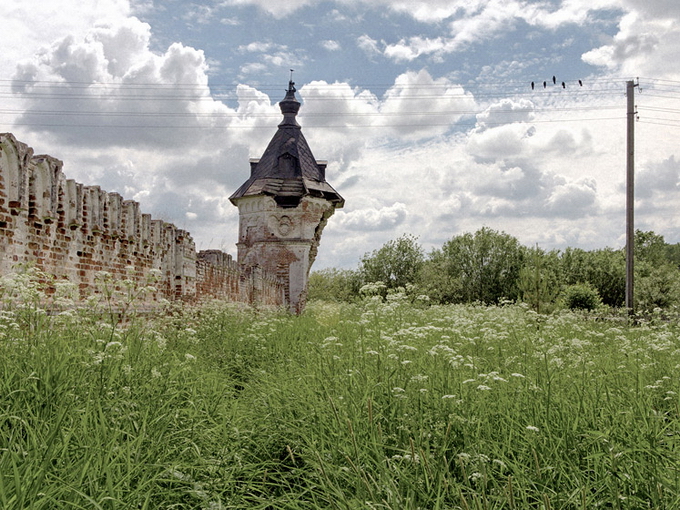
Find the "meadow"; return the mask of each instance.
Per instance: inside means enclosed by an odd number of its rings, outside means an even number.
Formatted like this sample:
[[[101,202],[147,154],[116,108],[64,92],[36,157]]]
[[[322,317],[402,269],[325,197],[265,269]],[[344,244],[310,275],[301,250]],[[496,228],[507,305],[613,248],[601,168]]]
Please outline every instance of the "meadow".
[[[301,317],[217,303],[192,308],[170,307],[157,314],[129,315],[124,320],[103,308],[69,309],[50,315],[30,304],[7,306],[0,318],[0,504],[3,509],[467,509],[680,509],[680,430],[679,407],[680,329],[678,322],[653,315],[633,327],[625,320],[564,311],[542,316],[519,304],[430,306],[410,300],[401,292],[384,299],[370,296],[356,304],[312,302]]]

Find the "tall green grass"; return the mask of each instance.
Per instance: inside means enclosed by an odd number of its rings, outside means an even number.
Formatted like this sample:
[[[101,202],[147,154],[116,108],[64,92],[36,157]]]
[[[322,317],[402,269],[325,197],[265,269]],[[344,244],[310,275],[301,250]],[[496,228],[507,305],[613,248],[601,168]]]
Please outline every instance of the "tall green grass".
[[[679,451],[680,329],[676,323],[658,320],[635,326],[568,313],[543,316],[516,305],[497,307],[467,306],[420,307],[398,294],[353,305],[311,303],[302,317],[217,304],[169,312],[160,317],[130,315],[124,324],[90,311],[48,316],[35,311],[24,321],[19,310],[5,312],[0,323],[0,507],[8,509],[97,509],[142,508],[202,509],[253,508],[507,509],[680,508]]]

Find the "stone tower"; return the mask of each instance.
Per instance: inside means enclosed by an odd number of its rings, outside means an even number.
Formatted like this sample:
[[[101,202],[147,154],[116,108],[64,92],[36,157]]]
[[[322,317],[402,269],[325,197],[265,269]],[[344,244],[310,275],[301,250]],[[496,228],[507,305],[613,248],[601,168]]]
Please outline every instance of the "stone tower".
[[[300,104],[295,96],[295,83],[291,81],[285,97],[279,104],[283,117],[277,131],[260,159],[251,159],[251,176],[230,198],[231,202],[239,208],[239,221],[238,262],[246,268],[258,267],[270,273],[276,274],[284,282],[286,298],[290,312],[300,314],[305,307],[309,272],[317,254],[320,238],[327,221],[336,209],[344,206],[344,200],[325,180],[326,161],[316,161],[296,119]]]

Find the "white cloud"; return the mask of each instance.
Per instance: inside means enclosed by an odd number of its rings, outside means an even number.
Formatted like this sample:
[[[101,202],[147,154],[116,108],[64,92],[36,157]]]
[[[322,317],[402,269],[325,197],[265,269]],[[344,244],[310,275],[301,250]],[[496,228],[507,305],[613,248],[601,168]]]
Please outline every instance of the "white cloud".
[[[472,133],[468,140],[467,149],[470,155],[481,160],[494,160],[518,156],[526,153],[528,149],[527,143],[527,136],[531,131],[531,127],[523,124],[509,124],[504,126],[498,126],[494,128]]]
[[[329,83],[317,81],[304,85],[299,91],[304,103],[299,118],[316,156],[326,158],[343,168],[347,168],[350,163],[360,157],[362,151],[376,144],[383,143],[386,138],[406,142],[440,136],[445,133],[468,112],[475,107],[474,98],[459,85],[443,78],[434,79],[426,70],[407,72],[397,77],[393,85],[380,98],[369,91],[353,88],[346,83]]]
[[[230,26],[238,26],[242,24],[241,20],[239,18],[235,17],[224,17],[220,19],[220,23],[223,25]]]
[[[286,69],[293,68],[302,68],[307,57],[305,48],[292,51],[285,45],[278,44],[267,41],[255,41],[245,45],[238,46],[238,52],[245,54],[257,54],[257,61],[245,64],[240,67],[240,79],[248,79],[249,75],[265,73],[271,73],[276,69],[282,68]]]
[[[623,76],[638,76],[663,77],[667,79],[680,79],[680,70],[668,63],[680,60],[680,27],[677,22],[677,16],[672,13],[678,8],[668,4],[668,11],[652,16],[650,12],[631,11],[621,19],[618,32],[609,43],[584,53],[581,59],[592,65],[605,67]]]
[[[19,63],[15,77],[14,90],[20,93],[27,106],[20,121],[38,124],[36,129],[51,133],[56,139],[76,141],[82,144],[113,145],[137,145],[146,144],[173,146],[192,143],[192,134],[185,129],[229,125],[232,111],[221,103],[212,100],[208,86],[207,66],[203,52],[177,43],[172,44],[165,53],[159,55],[150,50],[150,27],[134,18],[97,24],[81,37],[67,36],[42,51],[31,60]],[[68,124],[56,116],[45,116],[42,112],[63,112],[71,113]],[[182,128],[170,131],[165,128],[170,123]],[[101,126],[93,130],[89,126]]]
[[[262,53],[269,52],[273,50],[281,51],[287,49],[285,46],[264,41],[255,41],[246,45],[242,45],[238,47],[238,51],[246,53],[254,53],[252,52]]]
[[[667,194],[673,195],[680,187],[680,162],[674,155],[662,161],[648,164],[639,172],[637,177],[636,194],[638,197],[646,199],[659,198]]]
[[[37,0],[29,2],[5,2],[2,8],[2,30],[0,30],[0,46],[3,50],[0,70],[4,76],[10,76],[16,62],[37,51],[47,42],[63,38],[68,35],[81,35],[90,30],[93,25],[102,20],[123,20],[129,16],[130,8],[127,0],[103,0],[95,2],[80,2],[75,6],[73,0]]]
[[[408,62],[424,56],[429,56],[440,62],[444,55],[464,50],[473,44],[492,39],[498,36],[514,30],[520,20],[532,26],[553,30],[564,25],[590,23],[591,14],[599,10],[618,8],[616,0],[602,0],[590,2],[578,0],[564,1],[556,8],[551,8],[550,3],[536,3],[525,0],[478,0],[470,2],[458,1],[415,1],[409,2],[386,0],[384,2],[395,11],[407,13],[419,21],[433,23],[449,22],[449,34],[436,37],[425,37],[418,35],[401,38],[398,42],[386,44],[384,51],[385,56],[398,62]]]
[[[418,72],[410,71],[402,74],[395,79],[394,86],[387,90],[379,110],[383,116],[380,121],[393,132],[403,137],[413,139],[440,134],[475,108],[476,104],[473,96],[460,85],[443,78],[434,79],[425,69]]]
[[[583,179],[577,182],[566,182],[555,187],[545,203],[547,212],[564,217],[582,217],[595,212],[597,193],[597,189],[596,182],[592,179]]]
[[[320,42],[320,44],[325,50],[330,51],[338,51],[342,48],[339,42],[334,40],[325,40]]]
[[[369,56],[369,57],[377,55],[382,53],[378,46],[378,41],[374,40],[369,35],[363,34],[357,38],[357,46]]]
[[[235,6],[254,5],[266,12],[277,18],[283,18],[291,14],[301,8],[318,3],[318,0],[289,0],[283,1],[273,0],[223,0],[222,5],[227,6]]]
[[[194,5],[192,9],[185,12],[184,19],[189,22],[194,22],[200,25],[207,25],[215,19],[215,10],[213,7],[205,5]]]
[[[259,73],[261,72],[265,72],[268,68],[266,64],[261,62],[252,62],[241,66],[240,69],[240,75],[243,77],[253,74]]]
[[[404,221],[408,213],[407,206],[403,203],[397,202],[391,205],[383,207],[379,209],[371,208],[360,209],[349,212],[341,211],[337,213],[337,220],[340,225],[351,231],[376,231],[392,229],[397,226],[401,225]]]
[[[476,116],[479,127],[483,129],[491,126],[521,122],[530,122],[534,117],[534,105],[529,99],[524,99],[514,100],[510,98],[505,98],[489,106],[486,110]]]
[[[401,39],[397,44],[388,44],[383,52],[385,56],[397,61],[411,61],[423,55],[427,55],[439,53],[449,53],[455,49],[455,45],[452,40],[447,40],[441,37],[433,39],[419,36],[415,36],[408,39]]]

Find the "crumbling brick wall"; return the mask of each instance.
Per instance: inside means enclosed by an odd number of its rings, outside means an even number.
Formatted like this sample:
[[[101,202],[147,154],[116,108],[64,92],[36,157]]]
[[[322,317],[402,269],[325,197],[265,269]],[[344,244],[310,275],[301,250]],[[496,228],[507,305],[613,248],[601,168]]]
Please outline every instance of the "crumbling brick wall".
[[[192,301],[214,298],[236,301],[254,302],[274,306],[283,304],[280,282],[263,274],[243,273],[227,254],[214,250],[196,255],[194,242],[189,233],[161,220],[153,220],[149,214],[141,214],[139,202],[123,199],[120,194],[103,191],[99,186],[87,186],[65,177],[62,171],[63,162],[50,156],[34,156],[33,150],[10,134],[0,134],[0,274],[7,274],[23,263],[32,263],[45,272],[77,284],[82,298],[90,295],[96,288],[95,276],[100,270],[110,273],[114,280],[125,278],[144,284],[153,268],[161,273],[157,294],[147,297],[152,302],[162,298]]]
[[[230,255],[218,250],[206,250],[198,252],[196,265],[197,279],[197,296],[214,298],[237,302],[257,303],[272,306],[281,306],[285,301],[285,286],[279,278],[270,275],[259,268],[242,268]]]

